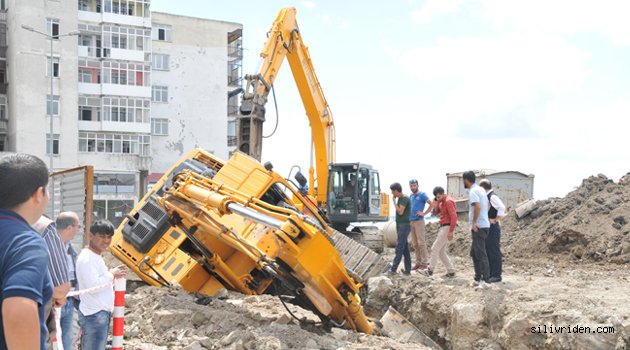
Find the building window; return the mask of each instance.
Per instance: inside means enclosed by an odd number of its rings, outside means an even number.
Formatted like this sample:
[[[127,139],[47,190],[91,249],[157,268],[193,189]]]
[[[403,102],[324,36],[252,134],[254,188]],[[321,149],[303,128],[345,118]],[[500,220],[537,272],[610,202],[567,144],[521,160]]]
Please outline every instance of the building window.
[[[89,1],[90,0],[78,0],[78,9],[81,11],[88,11],[90,10]]]
[[[148,29],[143,29],[131,27],[104,25],[102,29],[103,46],[105,49],[114,48],[133,50],[141,51],[150,50],[150,44],[151,31]]]
[[[52,59],[53,77],[59,77],[59,58],[57,57],[52,57]],[[47,60],[46,72],[46,76],[49,77],[51,76],[51,57],[48,57]]]
[[[47,115],[59,116],[59,106],[60,96],[58,95],[54,95],[51,99],[51,95],[47,95]]]
[[[228,115],[237,115],[238,113],[238,105],[239,93],[228,93],[228,103],[227,107]]]
[[[107,84],[131,85],[136,86],[150,86],[150,72],[151,68],[150,64],[103,61],[102,64],[102,82]]]
[[[153,86],[152,89],[152,102],[160,102],[167,103],[168,101],[168,87],[164,86]]]
[[[136,178],[134,174],[94,174],[94,193],[135,193],[136,187],[135,188]]]
[[[152,123],[151,127],[153,136],[154,135],[168,135],[168,119],[164,118],[152,118]]]
[[[47,33],[52,36],[57,38],[54,39],[58,39],[59,32],[60,20],[58,19],[48,18],[47,21]]]
[[[84,121],[101,121],[101,98],[97,97],[79,96],[78,101],[78,119]]]
[[[155,70],[161,70],[168,71],[169,69],[169,55],[163,54],[155,54],[155,52],[152,56],[152,68]]]
[[[153,40],[164,41],[171,41],[171,33],[172,29],[170,25],[157,24],[153,24],[152,33],[152,38]]]
[[[54,134],[52,143],[53,149],[53,154],[58,156],[59,152],[59,134]],[[50,135],[52,134],[47,134],[46,139],[46,154],[50,155]]]
[[[124,122],[149,123],[150,119],[150,102],[148,99],[138,98],[114,97],[103,97],[103,106],[104,112],[103,121]]]
[[[6,152],[8,148],[7,141],[7,136],[5,135],[0,135],[0,152]]]
[[[79,152],[98,153],[128,154],[146,156],[150,155],[150,135],[128,134],[99,133],[85,132],[79,132]]]
[[[227,142],[228,146],[237,146],[237,135],[236,131],[237,127],[236,120],[230,120],[228,121]]]

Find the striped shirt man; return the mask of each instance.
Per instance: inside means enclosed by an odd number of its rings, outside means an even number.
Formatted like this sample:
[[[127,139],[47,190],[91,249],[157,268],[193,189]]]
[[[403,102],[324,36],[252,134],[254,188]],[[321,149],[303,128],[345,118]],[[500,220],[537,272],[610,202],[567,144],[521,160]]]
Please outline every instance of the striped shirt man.
[[[70,282],[69,278],[68,265],[66,254],[66,249],[58,233],[57,232],[55,223],[51,220],[43,216],[42,216],[33,227],[40,233],[45,241],[49,251],[49,269],[53,284],[54,287],[60,286]]]

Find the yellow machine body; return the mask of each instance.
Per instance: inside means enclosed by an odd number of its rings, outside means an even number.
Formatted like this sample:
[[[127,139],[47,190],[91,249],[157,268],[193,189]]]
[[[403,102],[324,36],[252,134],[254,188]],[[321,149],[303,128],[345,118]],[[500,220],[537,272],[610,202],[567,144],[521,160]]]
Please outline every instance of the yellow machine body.
[[[315,206],[303,197],[277,173],[267,169],[251,157],[237,152],[226,162],[203,150],[196,149],[185,156],[166,173],[128,215],[114,235],[111,247],[111,252],[146,282],[153,285],[181,285],[185,290],[213,296],[221,287],[247,294],[291,294],[304,306],[312,310],[323,319],[366,333],[371,333],[372,329],[361,309],[359,293],[362,282],[348,272],[331,239],[332,230],[319,215]]]

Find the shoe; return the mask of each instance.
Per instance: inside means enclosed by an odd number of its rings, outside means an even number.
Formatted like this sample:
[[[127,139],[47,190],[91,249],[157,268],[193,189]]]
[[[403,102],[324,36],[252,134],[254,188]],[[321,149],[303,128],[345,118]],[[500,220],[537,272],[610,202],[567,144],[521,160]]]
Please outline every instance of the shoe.
[[[428,269],[423,270],[421,273],[427,276],[431,276],[433,275],[433,271],[431,269],[427,268]]]
[[[449,272],[445,274],[444,277],[449,278],[451,278],[455,276],[455,272]]]
[[[406,276],[410,276],[411,275],[411,271],[403,271],[402,274]]]
[[[490,285],[485,281],[480,281],[477,287],[474,288],[479,289],[486,289],[490,288]]]
[[[385,276],[392,276],[396,275],[396,272],[395,272],[391,270],[388,270],[382,274]]]
[[[411,270],[414,271],[420,269],[421,265],[422,264],[416,263],[412,268]]]
[[[501,277],[490,277],[488,281],[488,283],[495,283],[503,281]]]
[[[430,267],[429,266],[428,264],[420,264],[419,270],[426,270]]]

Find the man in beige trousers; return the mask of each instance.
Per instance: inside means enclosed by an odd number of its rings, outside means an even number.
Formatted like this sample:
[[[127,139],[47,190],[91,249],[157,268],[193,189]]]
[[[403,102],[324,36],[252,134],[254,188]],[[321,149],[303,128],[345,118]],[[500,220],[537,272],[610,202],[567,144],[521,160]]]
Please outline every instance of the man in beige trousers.
[[[423,270],[427,268],[428,258],[427,246],[425,236],[425,225],[424,216],[431,210],[433,203],[429,198],[425,192],[419,191],[417,179],[411,179],[409,183],[412,194],[410,195],[411,205],[410,221],[411,221],[411,235],[412,246],[414,247],[416,262],[412,269],[413,270]],[[425,208],[428,203],[429,207],[425,212]]]
[[[445,277],[455,277],[455,270],[447,254],[448,243],[453,239],[457,221],[456,207],[455,202],[444,193],[444,189],[438,186],[434,188],[433,192],[437,204],[435,209],[433,209],[433,215],[440,217],[439,221],[440,227],[435,241],[431,249],[431,255],[430,262],[425,274],[431,276],[437,266],[438,258],[445,266],[447,270]]]

